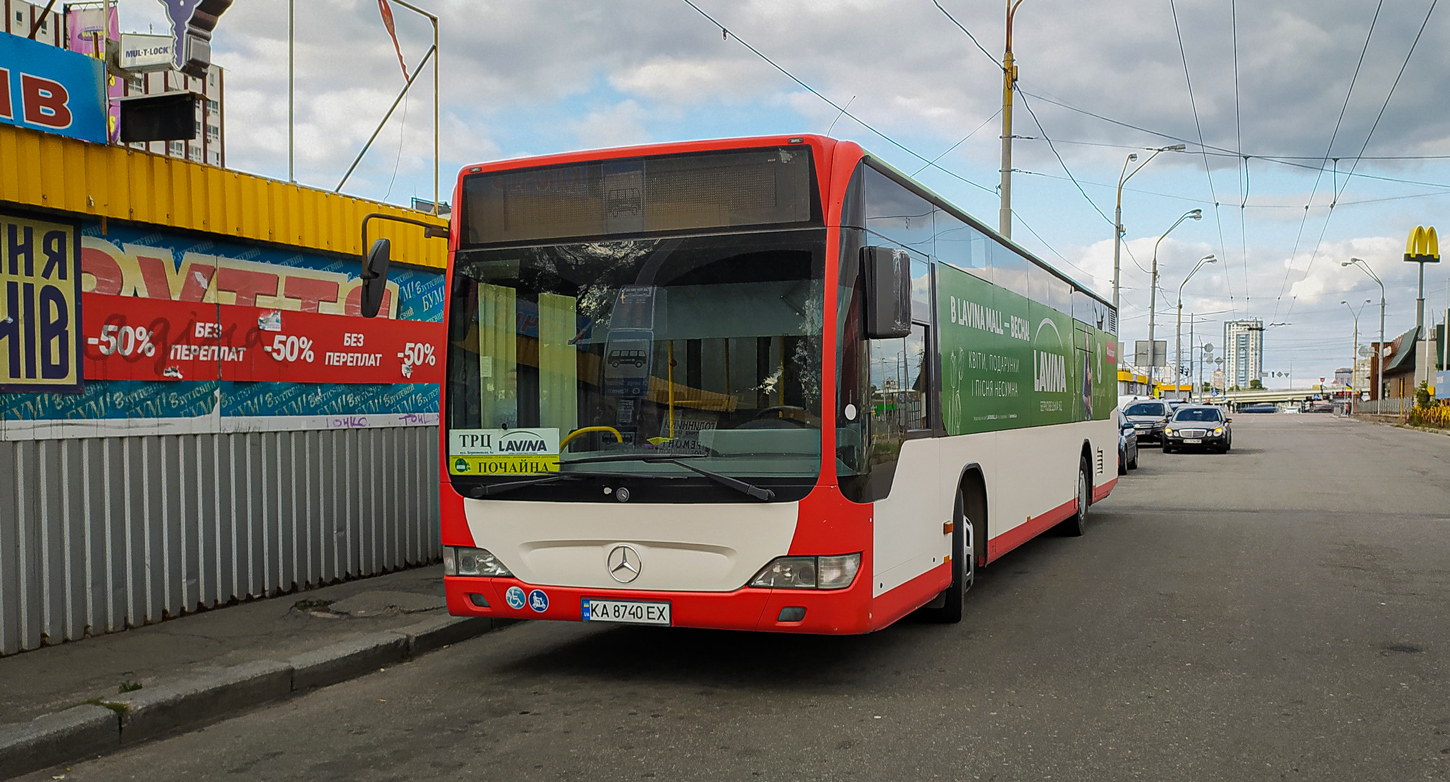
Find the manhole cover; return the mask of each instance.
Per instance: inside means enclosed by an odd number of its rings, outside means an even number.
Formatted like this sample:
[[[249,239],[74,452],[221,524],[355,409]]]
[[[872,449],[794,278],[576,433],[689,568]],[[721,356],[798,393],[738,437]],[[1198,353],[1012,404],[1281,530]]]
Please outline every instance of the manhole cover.
[[[332,613],[355,617],[359,617],[418,613],[444,608],[444,603],[440,596],[408,592],[376,591],[368,591],[330,604],[326,609]]]

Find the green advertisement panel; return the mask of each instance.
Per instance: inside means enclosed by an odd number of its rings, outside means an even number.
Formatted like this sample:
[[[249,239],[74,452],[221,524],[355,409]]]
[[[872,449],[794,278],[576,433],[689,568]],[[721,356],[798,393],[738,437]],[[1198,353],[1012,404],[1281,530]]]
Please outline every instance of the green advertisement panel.
[[[1103,332],[1075,323],[1070,316],[987,282],[944,263],[938,266],[938,298],[944,420],[949,435],[956,435],[1106,418],[1115,402],[1116,364],[1107,353],[1110,338]]]

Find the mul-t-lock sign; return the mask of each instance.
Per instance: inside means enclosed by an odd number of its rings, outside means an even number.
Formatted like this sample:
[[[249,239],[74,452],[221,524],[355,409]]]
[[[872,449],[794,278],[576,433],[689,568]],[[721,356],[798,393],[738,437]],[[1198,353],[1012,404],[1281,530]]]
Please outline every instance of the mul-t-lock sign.
[[[83,385],[81,331],[80,236],[79,223],[0,212],[0,392],[78,392]]]

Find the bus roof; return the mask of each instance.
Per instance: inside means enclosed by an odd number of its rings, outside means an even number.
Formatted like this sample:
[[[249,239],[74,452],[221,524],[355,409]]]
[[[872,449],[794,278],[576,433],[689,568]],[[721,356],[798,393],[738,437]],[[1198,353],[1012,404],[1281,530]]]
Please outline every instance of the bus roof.
[[[838,144],[846,144],[862,149],[862,157],[887,170],[893,177],[949,211],[955,216],[1008,247],[1029,261],[1112,309],[1111,303],[1093,290],[995,230],[940,195],[854,143],[817,134],[796,134],[667,142],[621,147],[575,151],[473,164],[462,168],[457,180],[460,188],[464,177],[474,174],[523,168],[532,168],[600,160],[618,159],[768,146],[805,144],[820,149],[824,158],[830,158]]]

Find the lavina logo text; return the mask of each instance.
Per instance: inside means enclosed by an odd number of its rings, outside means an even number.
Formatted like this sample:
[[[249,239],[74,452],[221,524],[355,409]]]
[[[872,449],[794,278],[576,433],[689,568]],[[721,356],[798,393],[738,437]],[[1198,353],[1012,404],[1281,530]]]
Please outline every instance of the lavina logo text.
[[[507,437],[500,439],[497,450],[501,454],[539,454],[548,452],[548,446],[545,440],[532,438],[518,437],[511,438]]]
[[[952,296],[949,300],[952,323],[999,335],[1006,335],[1009,327],[1011,338],[1026,341],[1030,340],[1030,326],[1027,320],[1014,315],[1004,316],[1002,312],[991,307]],[[1004,320],[1007,325],[1004,329]]]
[[[1064,357],[1060,355],[1034,350],[1034,391],[1041,392],[1066,393],[1067,389],[1066,362]]]

